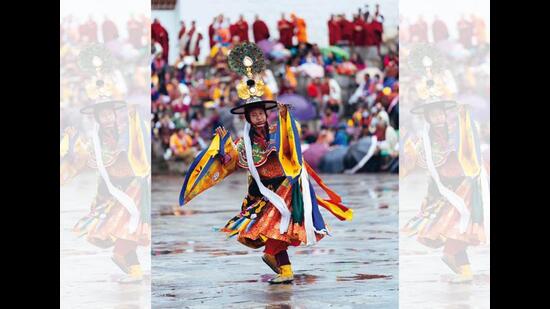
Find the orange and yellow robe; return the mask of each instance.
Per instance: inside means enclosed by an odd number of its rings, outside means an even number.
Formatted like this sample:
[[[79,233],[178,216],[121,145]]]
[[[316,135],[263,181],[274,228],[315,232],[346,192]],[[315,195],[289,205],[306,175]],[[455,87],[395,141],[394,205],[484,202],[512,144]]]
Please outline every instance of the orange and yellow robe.
[[[464,232],[460,232],[459,225],[461,215],[448,199],[440,193],[432,175],[429,182],[428,192],[422,203],[420,211],[406,223],[402,230],[412,236],[416,235],[418,241],[427,246],[435,248],[443,246],[448,239],[458,240],[475,246],[487,242],[484,224],[486,214],[484,210],[488,203],[486,196],[486,182],[480,152],[480,144],[477,129],[468,109],[463,105],[459,105],[459,128],[454,137],[444,141],[438,140],[429,140],[433,162],[442,184],[461,198],[471,216]],[[410,139],[406,139],[404,146],[405,157],[403,167],[400,172],[402,178],[417,166],[427,169],[426,151],[424,145],[424,137],[414,142]]]
[[[281,197],[291,213],[291,220],[286,232],[281,233],[279,227],[281,215],[276,207],[261,194],[252,176],[248,173],[248,191],[242,203],[240,213],[230,219],[221,230],[231,237],[238,236],[238,240],[245,245],[254,248],[262,247],[268,238],[284,241],[294,245],[307,243],[304,219],[305,215],[302,188],[303,182],[300,176],[305,168],[310,178],[315,180],[329,198],[323,198],[316,194],[311,183],[309,183],[312,206],[311,214],[317,242],[329,231],[317,206],[321,205],[340,220],[352,220],[353,211],[343,205],[340,196],[326,186],[320,178],[302,158],[297,123],[289,113],[280,115],[276,124],[269,127],[269,143],[264,147],[252,143],[252,158],[263,185]],[[180,195],[180,202],[182,206],[207,189],[219,183],[238,168],[249,169],[243,138],[233,142],[229,134],[222,137],[216,134],[209,147],[200,154],[191,165],[185,179]],[[222,164],[221,156],[225,158]]]

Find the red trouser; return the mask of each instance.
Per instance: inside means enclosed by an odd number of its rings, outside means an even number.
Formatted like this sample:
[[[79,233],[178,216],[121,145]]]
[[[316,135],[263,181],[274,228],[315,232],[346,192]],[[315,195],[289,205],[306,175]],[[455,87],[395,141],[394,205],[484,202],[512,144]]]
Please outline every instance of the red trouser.
[[[264,253],[269,254],[275,256],[277,263],[279,267],[283,265],[290,265],[290,261],[288,256],[287,249],[289,245],[287,242],[269,238],[266,242],[265,245]]]
[[[282,241],[274,239],[268,238],[265,244],[265,246],[264,253],[272,255],[276,255],[278,253],[282,251],[286,251],[289,245],[287,242]]]
[[[466,250],[469,245],[465,242],[459,240],[449,239],[445,242],[444,250],[444,254],[454,257],[457,265],[465,265],[470,263],[468,257]]]

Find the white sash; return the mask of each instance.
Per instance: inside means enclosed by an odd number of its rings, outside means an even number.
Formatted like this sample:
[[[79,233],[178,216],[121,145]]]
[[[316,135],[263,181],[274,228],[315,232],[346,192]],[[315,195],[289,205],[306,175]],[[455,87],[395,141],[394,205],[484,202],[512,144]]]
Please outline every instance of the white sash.
[[[247,121],[244,126],[243,134],[247,163],[248,168],[252,176],[256,182],[261,193],[265,197],[277,208],[281,215],[281,219],[279,228],[282,235],[287,231],[290,221],[290,212],[287,207],[285,201],[278,195],[274,192],[265,187],[261,181],[260,177],[254,163],[252,155],[252,148],[251,141],[249,136],[251,127]]]
[[[377,143],[377,136],[372,134],[371,139],[371,144],[367,153],[353,168],[345,171],[346,174],[353,174],[355,173],[365,165],[368,161],[373,156],[376,149]]]
[[[455,193],[442,185],[440,178],[433,162],[431,144],[429,134],[430,125],[426,122],[424,126],[423,137],[423,143],[425,151],[426,163],[428,169],[431,175],[437,186],[439,193],[442,195],[456,208],[460,215],[460,220],[459,227],[460,233],[464,233],[466,231],[468,224],[470,220],[470,212],[466,207],[463,199]]]
[[[140,214],[138,211],[134,201],[125,193],[113,185],[106,170],[103,162],[101,148],[98,133],[99,129],[99,125],[95,122],[92,136],[94,147],[94,152],[98,170],[107,187],[109,192],[119,201],[130,214],[130,220],[128,224],[128,229],[130,233],[134,233],[137,229],[138,223],[140,218]]]
[[[313,225],[312,212],[312,208],[313,208],[312,204],[310,188],[307,171],[306,168],[302,168],[300,177],[302,182],[302,190],[304,210],[304,225],[306,233],[306,240],[307,238],[306,244],[307,246],[315,244],[316,242],[315,232],[323,233],[319,231],[316,231]]]
[[[489,243],[490,241],[490,191],[487,172],[484,167],[481,167],[480,179],[481,183],[482,202],[483,206],[484,214],[484,229],[486,237],[486,242]]]

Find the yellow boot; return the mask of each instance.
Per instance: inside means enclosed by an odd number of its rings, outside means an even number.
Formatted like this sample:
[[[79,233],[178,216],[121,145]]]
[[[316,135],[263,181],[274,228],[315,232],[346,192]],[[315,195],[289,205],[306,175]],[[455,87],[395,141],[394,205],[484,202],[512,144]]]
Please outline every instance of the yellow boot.
[[[281,266],[280,267],[281,273],[269,281],[269,283],[273,284],[290,283],[294,280],[294,278],[292,270],[291,265],[283,265]]]
[[[473,274],[469,263],[464,265],[460,266],[460,274],[455,278],[451,280],[451,283],[468,283],[473,281]]]
[[[141,267],[138,263],[138,265],[131,265],[129,268],[129,276],[122,279],[118,281],[121,283],[136,283],[142,281],[143,277],[143,272]]]

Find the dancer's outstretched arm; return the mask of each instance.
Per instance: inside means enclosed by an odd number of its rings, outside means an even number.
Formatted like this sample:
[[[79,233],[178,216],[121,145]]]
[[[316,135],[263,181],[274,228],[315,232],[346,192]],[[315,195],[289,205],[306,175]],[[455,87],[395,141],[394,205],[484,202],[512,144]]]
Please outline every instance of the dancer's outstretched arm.
[[[218,127],[209,147],[200,153],[195,159],[188,169],[180,194],[179,202],[181,207],[196,196],[219,183],[236,170],[237,166],[238,154],[236,147],[229,133],[222,127]]]

